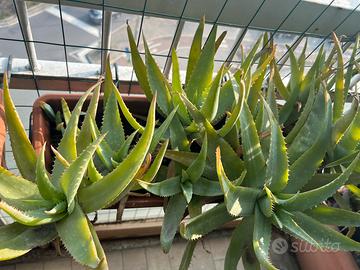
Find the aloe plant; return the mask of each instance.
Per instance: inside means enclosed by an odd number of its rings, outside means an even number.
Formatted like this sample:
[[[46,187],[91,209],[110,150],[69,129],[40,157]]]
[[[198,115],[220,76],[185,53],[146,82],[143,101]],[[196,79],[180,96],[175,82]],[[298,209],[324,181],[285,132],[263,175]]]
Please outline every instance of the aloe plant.
[[[98,135],[92,121],[95,116],[101,81],[91,88],[80,98],[72,112],[67,109],[66,122],[66,128],[57,149],[52,149],[55,153],[55,161],[51,175],[45,168],[44,145],[41,152],[37,155],[27,137],[11,98],[5,73],[4,78],[4,95],[5,115],[15,160],[22,176],[17,176],[0,167],[0,208],[12,217],[16,223],[0,227],[1,242],[0,255],[0,260],[7,260],[23,255],[39,245],[43,245],[59,237],[66,248],[76,261],[91,268],[102,269],[108,269],[105,255],[95,231],[86,214],[108,206],[128,192],[130,186],[136,178],[143,176],[151,179],[157,172],[166,148],[166,142],[162,147],[152,164],[146,158],[152,142],[157,143],[158,139],[154,142],[155,114],[156,95],[151,103],[146,125],[139,140],[129,154],[129,147],[124,135],[117,110],[117,105],[113,87],[108,90],[109,95],[105,107],[102,128]],[[96,170],[93,157],[95,152],[100,152],[109,145],[117,155],[116,159],[111,163],[112,169],[104,176]],[[82,107],[86,98],[94,91],[86,116],[79,131],[78,124]],[[112,126],[109,121],[118,124]]]
[[[288,85],[282,79],[275,57],[275,46],[266,36],[260,37],[243,61],[240,67],[233,74],[223,65],[213,79],[214,57],[223,35],[216,40],[216,25],[211,31],[205,45],[201,44],[204,21],[202,19],[195,34],[190,51],[185,83],[181,81],[176,53],[172,50],[172,83],[161,73],[144,40],[145,52],[145,63],[139,55],[130,27],[128,31],[134,68],[140,83],[148,98],[157,93],[159,98],[157,103],[159,111],[166,116],[172,108],[178,108],[170,126],[170,148],[164,155],[175,163],[169,167],[169,178],[153,183],[138,180],[139,185],[157,196],[170,197],[166,210],[161,236],[162,247],[166,253],[169,249],[179,223],[182,236],[189,240],[180,268],[187,269],[197,239],[227,222],[241,217],[241,222],[234,231],[225,262],[225,269],[235,269],[241,256],[246,269],[263,266],[267,269],[275,269],[269,258],[269,249],[272,227],[276,227],[319,248],[331,248],[323,240],[339,243],[340,249],[359,251],[360,244],[325,225],[335,225],[353,227],[359,226],[360,214],[349,210],[331,207],[323,203],[330,197],[335,196],[338,189],[346,185],[356,193],[360,178],[357,173],[358,161],[358,139],[356,130],[358,123],[358,100],[354,98],[351,109],[344,113],[344,106],[353,75],[359,72],[354,67],[358,65],[355,58],[358,45],[356,41],[349,65],[345,71],[340,44],[334,35],[334,49],[327,58],[322,47],[312,66],[306,72],[305,65],[306,46],[298,58],[289,50],[291,74]],[[214,208],[201,214],[201,206],[205,199],[223,201]],[[187,208],[190,214],[190,220],[182,221]],[[278,105],[277,98],[284,99],[283,105]],[[194,145],[201,150],[193,153]],[[222,83],[225,73],[229,79]],[[180,127],[186,131],[177,134]],[[259,52],[262,39],[264,46]]]

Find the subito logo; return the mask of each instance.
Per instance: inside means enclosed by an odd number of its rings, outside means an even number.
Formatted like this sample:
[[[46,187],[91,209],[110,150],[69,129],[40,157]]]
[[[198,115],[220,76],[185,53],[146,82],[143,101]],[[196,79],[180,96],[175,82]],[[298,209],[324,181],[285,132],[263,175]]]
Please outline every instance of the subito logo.
[[[284,254],[288,250],[289,246],[287,241],[283,238],[276,238],[273,242],[272,240],[271,248],[274,253],[280,255]]]

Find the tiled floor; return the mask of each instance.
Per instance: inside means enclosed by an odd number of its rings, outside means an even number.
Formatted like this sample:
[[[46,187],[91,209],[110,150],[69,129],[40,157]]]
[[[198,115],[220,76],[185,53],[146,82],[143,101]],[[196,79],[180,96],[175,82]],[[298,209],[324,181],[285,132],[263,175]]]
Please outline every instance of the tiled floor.
[[[178,269],[186,242],[181,239],[177,238],[168,254],[164,254],[161,250],[157,237],[153,238],[143,238],[143,246],[138,238],[136,241],[124,240],[113,242],[111,244],[105,243],[105,247],[107,255],[110,270],[167,270]],[[197,244],[191,264],[190,269],[195,270],[220,270],[224,269],[223,264],[230,236],[228,232],[220,232],[203,239]],[[79,270],[84,268],[76,263],[68,257],[56,257],[47,255],[35,262],[31,255],[27,257],[27,262],[19,262],[15,264],[4,266],[0,266],[0,270]],[[240,262],[238,269],[243,269]],[[44,255],[40,254],[41,258]]]
[[[158,236],[151,237],[110,241],[103,242],[103,246],[107,255],[108,262],[110,270],[177,270],[180,264],[182,255],[186,245],[185,241],[177,236],[169,253],[165,255],[161,249]],[[224,259],[232,232],[228,230],[214,232],[201,239],[196,246],[189,270],[224,270]],[[43,250],[39,249],[19,259],[12,264],[7,265],[0,263],[0,270],[80,270],[84,268],[75,262],[68,256],[61,257],[55,255],[55,251],[47,249]],[[287,253],[280,256],[272,254],[272,262],[283,270],[298,270],[295,259]],[[243,270],[241,261],[236,269]]]

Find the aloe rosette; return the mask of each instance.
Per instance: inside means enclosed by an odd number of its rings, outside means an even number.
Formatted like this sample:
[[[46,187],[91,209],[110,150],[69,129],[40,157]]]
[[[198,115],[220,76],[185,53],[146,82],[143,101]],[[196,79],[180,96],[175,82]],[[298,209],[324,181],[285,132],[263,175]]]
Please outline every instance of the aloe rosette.
[[[94,153],[99,150],[104,143],[117,146],[120,150],[126,139],[114,131],[106,122],[112,120],[116,121],[117,115],[107,116],[109,109],[105,109],[103,128],[98,136],[91,137],[92,117],[96,111],[95,107],[99,93],[99,84],[92,87],[80,98],[72,112],[68,116],[63,136],[55,152],[55,162],[51,175],[46,171],[44,155],[45,145],[38,156],[37,156],[26,134],[11,98],[5,73],[4,78],[4,97],[6,121],[16,163],[22,176],[16,176],[4,168],[0,168],[0,208],[12,217],[16,223],[0,226],[0,260],[7,260],[23,255],[38,246],[43,245],[59,237],[66,248],[76,261],[91,268],[108,269],[105,255],[93,226],[86,214],[110,205],[128,191],[128,186],[137,178],[145,174],[151,178],[157,171],[159,162],[164,154],[164,150],[160,150],[153,163],[144,169],[144,163],[154,137],[156,97],[154,97],[150,107],[146,125],[139,140],[130,152],[123,151],[110,172],[104,176],[98,173],[93,162]],[[83,103],[95,88],[88,112],[80,130],[77,129]],[[116,106],[115,94],[110,93],[106,107]],[[81,136],[85,137],[86,142],[77,139]]]
[[[185,270],[189,265],[197,239],[227,222],[238,218],[242,218],[232,237],[225,263],[226,269],[235,269],[241,256],[246,269],[263,266],[268,269],[275,269],[269,258],[269,249],[272,226],[276,227],[319,248],[330,248],[332,242],[340,243],[340,249],[359,251],[359,244],[326,225],[353,227],[359,226],[359,214],[345,209],[335,208],[323,203],[330,197],[336,198],[338,189],[345,185],[358,194],[359,177],[357,173],[358,155],[357,120],[358,102],[355,97],[351,109],[345,112],[345,101],[351,87],[351,79],[357,72],[355,59],[358,41],[354,47],[350,62],[345,73],[340,44],[334,35],[334,48],[327,58],[322,47],[310,69],[305,69],[306,45],[298,58],[289,50],[291,74],[287,85],[282,78],[275,57],[275,45],[264,36],[259,38],[247,55],[242,55],[242,64],[233,74],[223,65],[213,79],[214,57],[223,35],[216,40],[216,26],[212,29],[206,43],[202,48],[203,21],[201,21],[194,37],[190,52],[185,82],[181,82],[176,52],[172,51],[172,84],[170,84],[157,66],[144,40],[145,52],[145,63],[141,58],[130,29],[128,31],[134,68],[140,83],[149,99],[156,92],[159,98],[157,104],[160,112],[166,116],[171,108],[178,108],[170,126],[170,143],[172,150],[167,150],[165,156],[174,162],[175,166],[169,166],[170,176],[163,181],[151,183],[138,180],[139,185],[157,196],[170,197],[166,210],[160,239],[165,253],[169,250],[178,225],[188,209],[191,219],[181,223],[181,233],[189,242],[186,248],[180,268]],[[224,201],[211,210],[201,214],[201,206],[205,200],[221,200],[222,195]],[[193,152],[187,147],[199,146],[199,152]],[[186,134],[176,132],[181,124]],[[277,101],[280,96],[284,101],[280,106]],[[228,79],[223,83],[225,73]],[[263,39],[263,49],[259,48]]]
[[[272,227],[275,227],[320,249],[330,249],[335,246],[341,250],[352,251],[360,251],[360,244],[326,225],[332,225],[352,227],[360,226],[360,214],[348,210],[331,207],[322,203],[337,192],[339,188],[350,181],[349,179],[358,163],[359,155],[355,156],[349,166],[340,173],[331,174],[332,180],[327,183],[306,191],[299,188],[300,175],[311,182],[316,181],[311,174],[307,176],[304,172],[308,166],[309,162],[306,152],[294,162],[290,162],[288,157],[289,152],[279,124],[269,105],[263,100],[264,106],[270,121],[270,143],[267,158],[265,158],[259,142],[258,133],[250,112],[246,113],[246,108],[243,113],[247,115],[244,121],[247,128],[242,130],[242,140],[245,168],[248,172],[257,167],[257,171],[251,176],[255,178],[242,177],[233,181],[229,180],[223,167],[221,150],[217,147],[216,156],[216,166],[219,182],[224,195],[224,202],[217,205],[210,210],[198,216],[182,222],[180,229],[182,236],[192,241],[199,238],[227,222],[241,217],[241,220],[234,231],[225,259],[225,269],[235,269],[241,257],[246,269],[260,265],[266,269],[277,269],[270,261],[269,252]],[[332,121],[332,108],[328,92],[323,90],[318,93],[322,100],[325,117],[323,131],[325,135],[331,133]],[[359,181],[359,177],[355,177],[352,181]]]
[[[166,150],[165,157],[171,160],[170,164],[167,168],[169,177],[155,183],[145,183],[139,178],[139,185],[150,192],[159,196],[169,197],[169,202],[166,207],[164,221],[160,238],[163,250],[168,252],[179,225],[187,209],[193,209],[194,215],[198,213],[204,198],[221,196],[221,189],[216,180],[215,160],[214,155],[216,148],[219,144],[226,157],[225,167],[235,176],[242,173],[244,169],[243,161],[236,156],[240,146],[237,137],[239,126],[240,113],[245,100],[246,88],[251,88],[256,94],[251,94],[250,100],[255,100],[260,92],[266,69],[274,56],[274,48],[269,46],[257,53],[262,40],[260,37],[240,68],[233,75],[225,65],[221,66],[213,79],[215,55],[227,32],[221,33],[217,38],[217,27],[213,27],[205,43],[202,42],[205,23],[206,19],[202,18],[196,31],[191,45],[185,80],[181,80],[178,57],[174,49],[171,54],[172,67],[171,84],[162,72],[151,53],[144,37],[145,61],[141,57],[131,30],[128,25],[128,34],[131,51],[132,63],[139,83],[148,99],[157,94],[157,105],[159,113],[168,118],[170,114],[176,110],[169,127],[169,132],[167,136],[171,150]],[[200,153],[192,152],[193,148],[200,148]],[[259,64],[253,72],[254,63]],[[226,75],[229,79],[223,84]],[[203,133],[206,128],[206,137]]]

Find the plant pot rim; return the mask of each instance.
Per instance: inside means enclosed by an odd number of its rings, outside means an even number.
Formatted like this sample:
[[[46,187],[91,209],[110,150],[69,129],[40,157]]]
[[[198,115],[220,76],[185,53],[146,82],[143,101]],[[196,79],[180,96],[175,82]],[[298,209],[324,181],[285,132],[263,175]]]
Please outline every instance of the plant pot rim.
[[[83,95],[77,93],[75,94],[47,94],[37,98],[33,105],[32,113],[31,140],[34,148],[37,154],[40,152],[45,142],[51,142],[51,137],[49,123],[41,108],[41,105],[44,101],[50,105],[57,102],[60,107],[60,101],[63,97],[68,103],[76,103],[78,99]],[[163,206],[164,199],[153,195],[141,197],[133,196],[130,195],[126,203],[126,208],[158,207]],[[144,95],[133,95],[121,94],[124,101],[128,106],[134,104],[146,104],[146,106],[142,106],[140,109],[144,111],[148,106],[149,102]],[[45,154],[46,163],[48,170],[51,168],[51,151],[50,147],[51,143],[47,143]],[[108,208],[118,208],[118,203]],[[91,96],[87,100],[88,103],[91,97]],[[131,112],[133,108],[129,108]],[[103,95],[99,98],[102,99]]]

